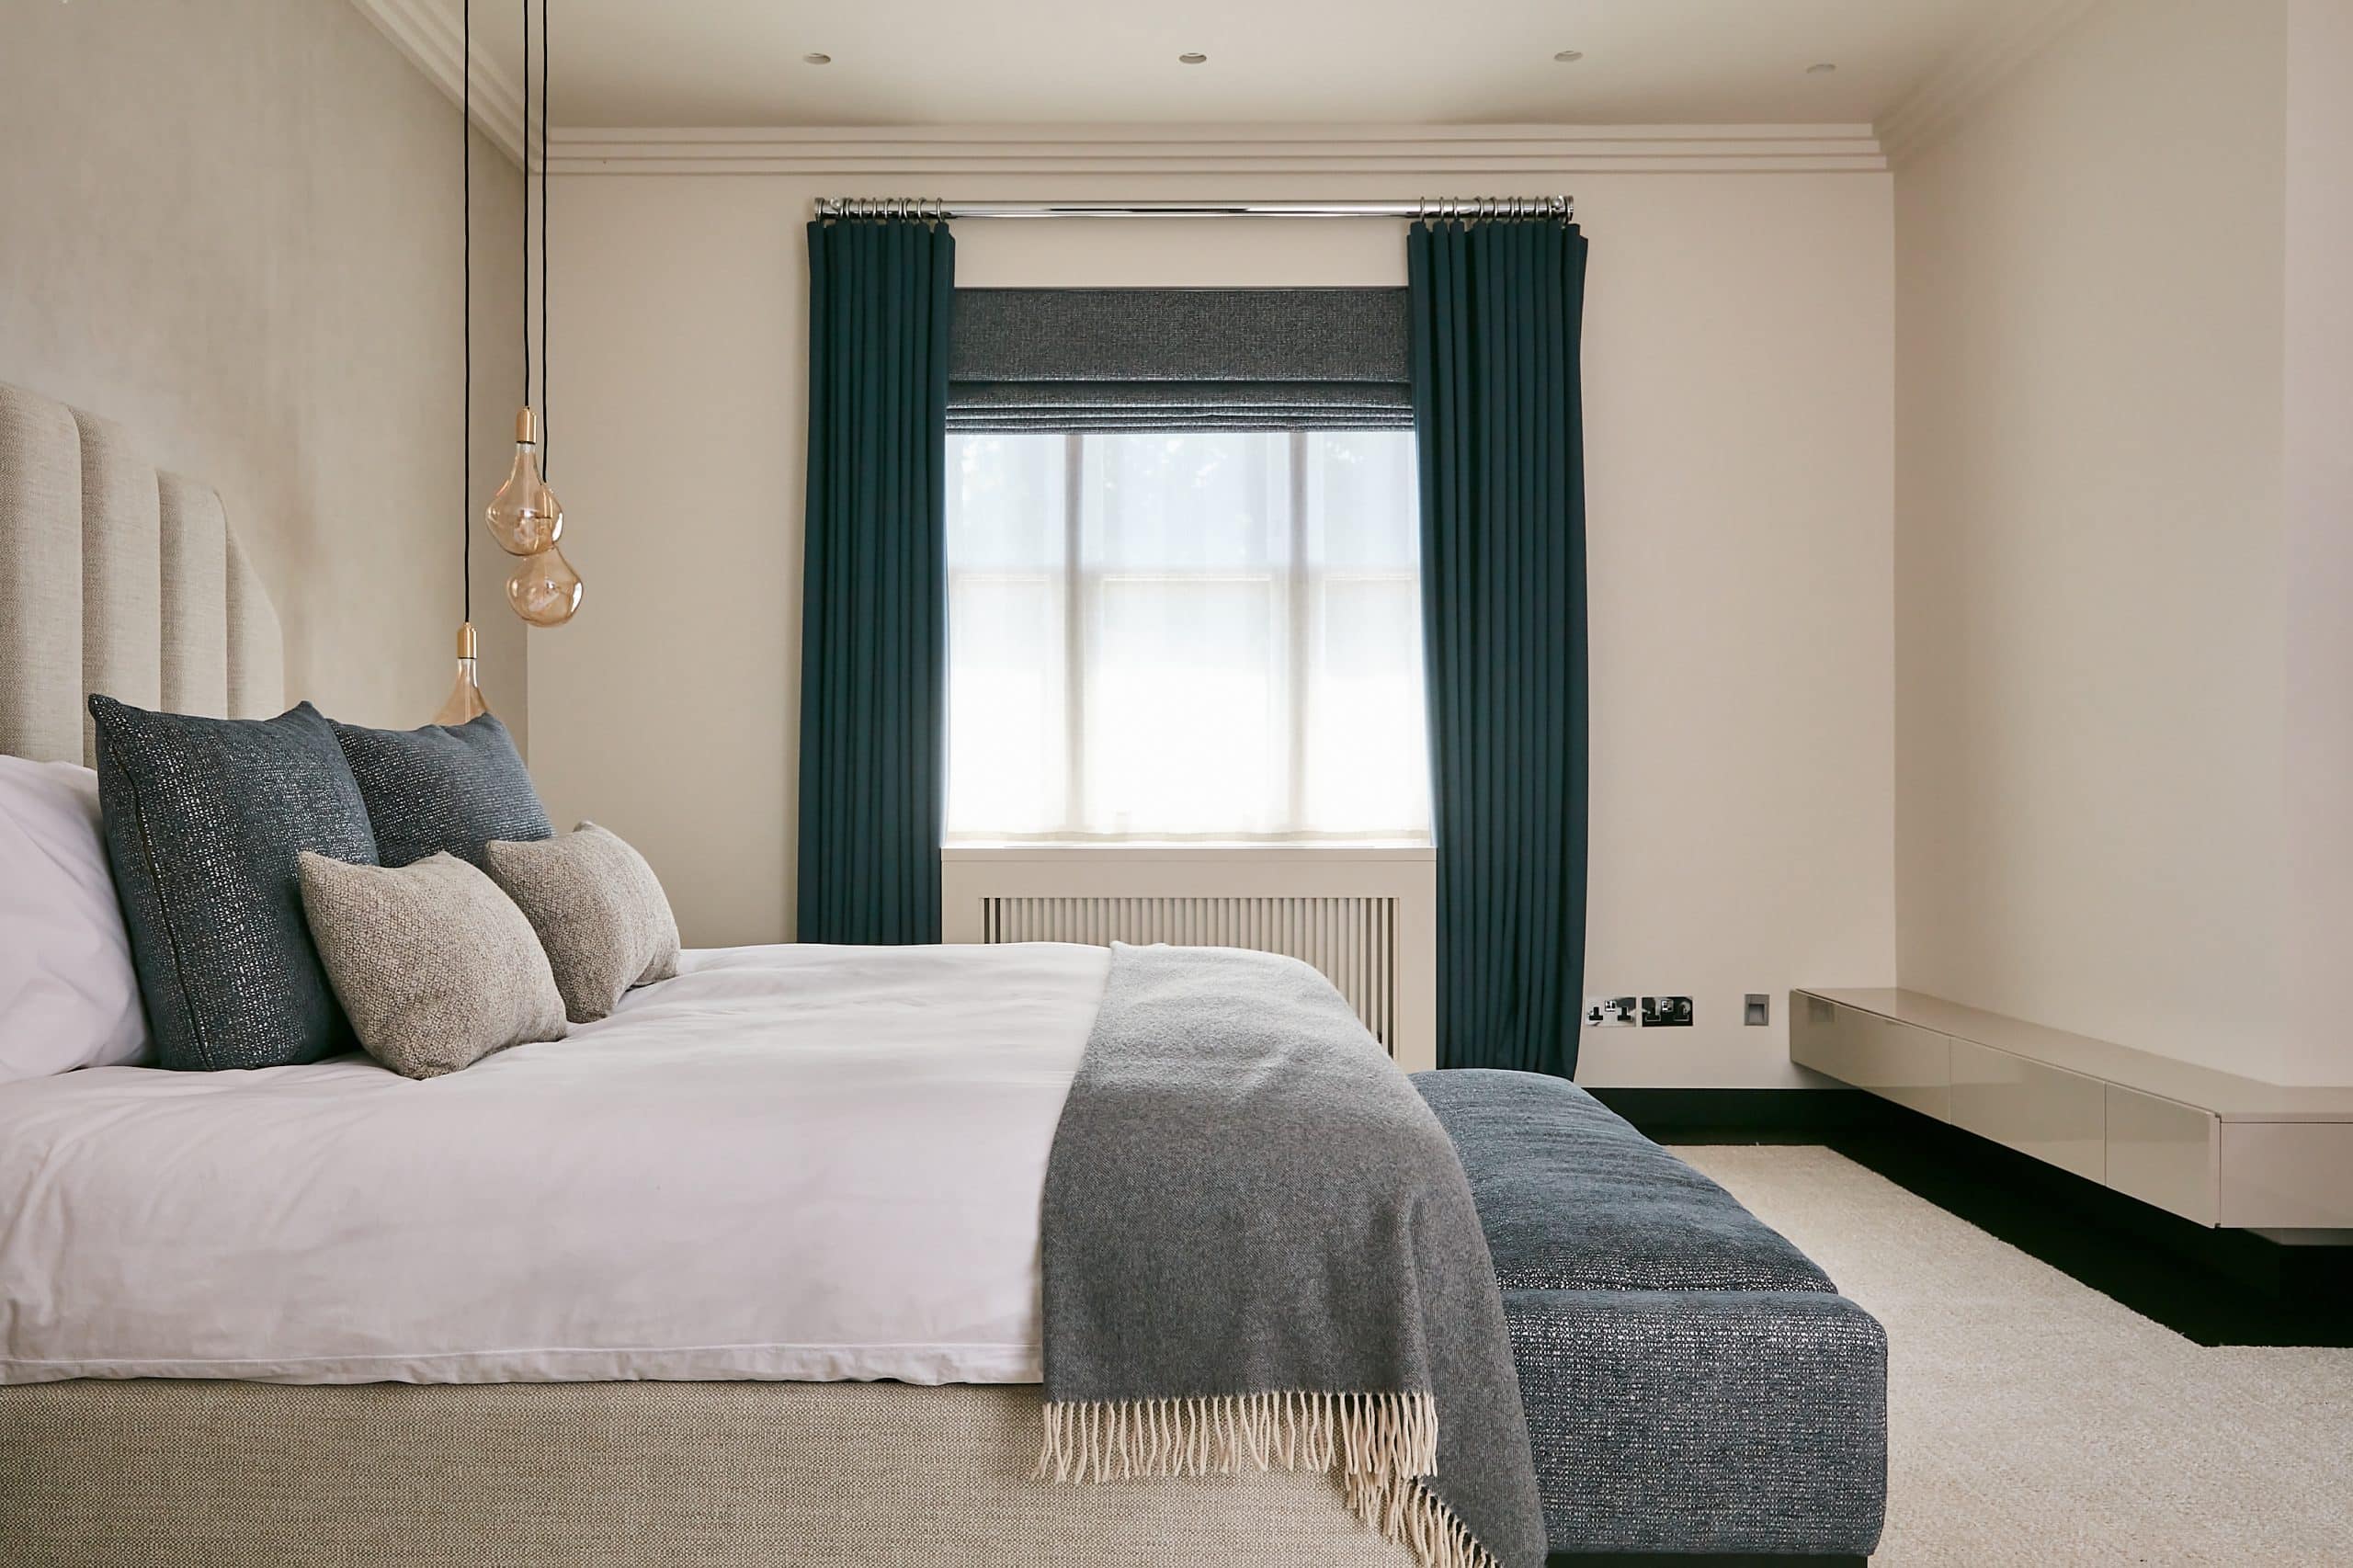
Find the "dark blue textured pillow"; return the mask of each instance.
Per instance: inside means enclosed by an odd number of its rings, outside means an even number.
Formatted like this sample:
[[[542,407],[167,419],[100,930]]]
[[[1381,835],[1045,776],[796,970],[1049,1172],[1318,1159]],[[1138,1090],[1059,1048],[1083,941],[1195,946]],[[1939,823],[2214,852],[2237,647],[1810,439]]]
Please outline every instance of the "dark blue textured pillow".
[[[334,728],[367,806],[382,866],[404,867],[445,851],[482,868],[483,846],[490,840],[533,841],[552,837],[551,824],[508,732],[496,717],[485,713],[460,726],[429,725],[414,731],[376,730],[337,723]]]
[[[211,1070],[303,1063],[356,1045],[313,944],[300,900],[297,858],[306,848],[345,862],[373,863],[377,853],[364,803],[330,723],[306,703],[273,720],[233,721],[149,711],[93,695],[100,796],[108,852],[158,1057],[165,1068]]]

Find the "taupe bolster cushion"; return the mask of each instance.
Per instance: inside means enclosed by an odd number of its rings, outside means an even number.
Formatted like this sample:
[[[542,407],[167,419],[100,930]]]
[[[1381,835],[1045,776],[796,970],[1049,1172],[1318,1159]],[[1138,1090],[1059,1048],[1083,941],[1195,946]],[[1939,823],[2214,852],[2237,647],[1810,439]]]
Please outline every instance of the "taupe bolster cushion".
[[[304,912],[327,974],[364,1050],[391,1070],[417,1080],[453,1072],[509,1046],[563,1038],[566,1032],[563,1006],[547,958],[528,918],[484,873],[445,851],[402,868],[353,865],[305,851],[298,862]]]
[[[546,952],[571,1022],[588,1023],[608,1017],[623,993],[633,986],[670,978],[676,973],[680,944],[674,915],[653,869],[639,852],[610,832],[584,820],[571,835],[535,842],[491,841],[485,847],[486,869],[529,919]]]

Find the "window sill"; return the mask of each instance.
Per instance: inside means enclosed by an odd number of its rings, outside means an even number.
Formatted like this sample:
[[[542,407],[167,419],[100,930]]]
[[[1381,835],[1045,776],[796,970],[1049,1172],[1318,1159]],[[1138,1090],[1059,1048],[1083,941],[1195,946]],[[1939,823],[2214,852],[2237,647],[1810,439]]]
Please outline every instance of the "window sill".
[[[1180,842],[1136,841],[1053,841],[963,842],[942,846],[943,861],[1006,863],[1013,861],[1069,862],[1075,860],[1141,862],[1408,862],[1435,860],[1435,848],[1430,843],[1398,840],[1358,841]]]

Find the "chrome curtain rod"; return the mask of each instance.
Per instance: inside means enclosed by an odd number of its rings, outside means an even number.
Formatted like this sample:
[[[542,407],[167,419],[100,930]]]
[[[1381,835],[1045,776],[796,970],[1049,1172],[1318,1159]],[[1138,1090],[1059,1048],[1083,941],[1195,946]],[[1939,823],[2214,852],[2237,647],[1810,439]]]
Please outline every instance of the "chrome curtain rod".
[[[1273,217],[1278,218],[1427,219],[1552,218],[1565,222],[1574,217],[1574,198],[1564,195],[1532,197],[1450,197],[1396,201],[1136,201],[989,202],[908,197],[825,197],[815,201],[817,218],[903,217],[938,221],[976,219],[1176,218]]]

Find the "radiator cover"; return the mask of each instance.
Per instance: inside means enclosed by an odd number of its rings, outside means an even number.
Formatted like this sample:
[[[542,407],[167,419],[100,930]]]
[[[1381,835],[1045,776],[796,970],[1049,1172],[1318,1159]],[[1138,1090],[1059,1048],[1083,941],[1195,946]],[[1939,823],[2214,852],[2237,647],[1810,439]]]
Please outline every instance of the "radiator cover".
[[[1307,962],[1324,975],[1349,1003],[1366,1027],[1392,1056],[1396,1049],[1399,900],[1380,895],[1154,897],[995,895],[982,898],[983,942],[1056,941],[1104,945],[1114,941],[1235,948],[1282,954]]]

